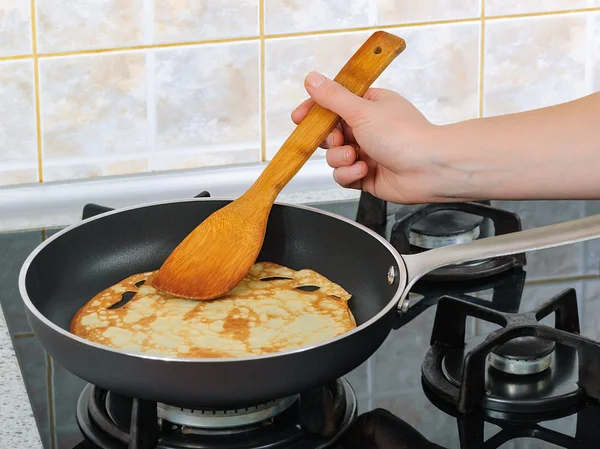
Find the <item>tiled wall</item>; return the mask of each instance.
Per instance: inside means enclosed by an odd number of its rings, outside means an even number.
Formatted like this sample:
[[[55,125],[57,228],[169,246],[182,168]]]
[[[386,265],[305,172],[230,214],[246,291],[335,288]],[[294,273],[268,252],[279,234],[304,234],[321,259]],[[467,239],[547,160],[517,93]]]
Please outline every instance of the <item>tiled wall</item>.
[[[374,29],[383,28],[406,39],[407,49],[376,83],[396,90],[408,97],[436,124],[527,109],[565,101],[600,89],[600,0],[74,0],[0,0],[0,185],[52,181],[194,167],[267,161],[293,128],[288,114],[305,96],[302,77],[313,68],[332,76]]]

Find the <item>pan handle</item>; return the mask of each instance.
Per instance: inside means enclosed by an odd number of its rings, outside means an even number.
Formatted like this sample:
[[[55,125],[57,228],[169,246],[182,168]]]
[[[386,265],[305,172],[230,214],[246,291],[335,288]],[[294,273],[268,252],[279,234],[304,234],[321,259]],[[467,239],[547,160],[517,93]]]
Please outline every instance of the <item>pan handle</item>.
[[[405,292],[412,287],[416,281],[426,274],[440,267],[508,255],[566,245],[593,239],[600,238],[600,214],[588,217],[564,222],[538,228],[491,237],[466,243],[443,247],[412,255],[402,255],[407,271],[407,285]]]

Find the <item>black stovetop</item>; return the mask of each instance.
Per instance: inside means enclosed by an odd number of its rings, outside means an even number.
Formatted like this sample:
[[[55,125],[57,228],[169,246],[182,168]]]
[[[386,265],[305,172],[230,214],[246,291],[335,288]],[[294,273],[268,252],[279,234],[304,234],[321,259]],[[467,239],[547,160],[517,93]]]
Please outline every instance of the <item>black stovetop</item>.
[[[380,415],[381,422],[388,422],[388,432],[407,437],[415,429],[432,442],[444,448],[528,448],[588,447],[581,444],[592,431],[598,433],[600,414],[594,405],[572,410],[570,415],[537,423],[533,416],[531,422],[504,421],[474,413],[466,417],[456,416],[442,404],[434,405],[435,399],[428,396],[422,383],[421,372],[423,360],[429,348],[432,329],[440,296],[450,295],[466,300],[491,305],[504,311],[529,311],[558,294],[573,288],[579,310],[581,334],[595,340],[600,339],[600,271],[599,264],[600,242],[590,242],[528,254],[525,269],[516,268],[489,280],[432,285],[416,284],[411,297],[412,307],[378,351],[364,364],[346,376],[357,395],[360,415],[375,409],[383,409],[394,415]],[[76,422],[77,401],[87,383],[68,372],[48,357],[38,343],[27,322],[17,287],[17,277],[22,263],[30,252],[56,229],[0,233],[0,301],[14,345],[42,441],[46,449],[73,449],[84,440]],[[596,202],[560,202],[500,203],[501,207],[517,211],[521,217],[524,228],[548,224],[595,213],[599,208]],[[355,219],[357,202],[349,201],[316,206]],[[484,334],[496,328],[481,320],[467,319],[466,337]],[[422,448],[409,442],[402,446],[393,444],[387,447]]]

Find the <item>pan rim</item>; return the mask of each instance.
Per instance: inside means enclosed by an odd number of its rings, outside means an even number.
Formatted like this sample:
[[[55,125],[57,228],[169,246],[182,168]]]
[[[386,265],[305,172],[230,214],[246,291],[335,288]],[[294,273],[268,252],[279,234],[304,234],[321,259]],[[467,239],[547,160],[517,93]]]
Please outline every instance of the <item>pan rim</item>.
[[[78,227],[103,218],[128,211],[167,204],[181,203],[221,201],[232,201],[236,198],[226,197],[210,197],[206,198],[192,198],[151,202],[116,209],[93,216],[67,227],[48,238],[39,245],[28,255],[21,268],[18,281],[19,291],[22,299],[29,312],[49,328],[65,337],[87,346],[121,355],[159,362],[208,363],[230,363],[246,361],[248,362],[287,356],[304,352],[331,344],[358,333],[375,323],[389,312],[393,307],[397,307],[404,298],[407,290],[406,263],[400,254],[386,239],[367,227],[338,214],[309,206],[275,201],[273,205],[305,210],[334,218],[347,223],[367,233],[385,247],[391,254],[395,260],[399,270],[396,291],[390,301],[373,317],[352,330],[322,342],[308,346],[286,351],[261,355],[241,357],[207,358],[185,358],[161,356],[139,353],[113,348],[85,339],[70,332],[55,324],[37,309],[29,297],[25,283],[25,280],[31,264],[38,254],[49,244],[64,234]]]

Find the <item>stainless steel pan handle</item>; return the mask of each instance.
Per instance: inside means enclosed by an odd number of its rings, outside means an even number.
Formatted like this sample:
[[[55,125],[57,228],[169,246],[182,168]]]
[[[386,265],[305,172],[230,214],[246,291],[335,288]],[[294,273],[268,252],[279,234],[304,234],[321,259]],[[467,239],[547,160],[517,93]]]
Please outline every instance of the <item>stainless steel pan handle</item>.
[[[407,271],[407,286],[405,292],[421,277],[431,271],[444,266],[479,260],[524,252],[537,250],[570,244],[593,239],[600,238],[600,214],[588,217],[564,222],[543,227],[478,240],[471,242],[438,248],[414,255],[402,255]]]

